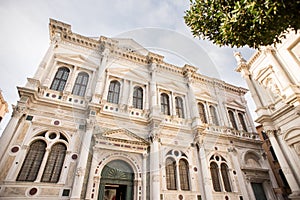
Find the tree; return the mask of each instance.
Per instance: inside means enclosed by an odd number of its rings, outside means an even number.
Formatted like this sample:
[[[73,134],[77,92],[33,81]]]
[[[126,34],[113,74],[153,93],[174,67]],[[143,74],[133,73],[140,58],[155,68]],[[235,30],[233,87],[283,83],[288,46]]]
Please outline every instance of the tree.
[[[221,46],[226,45],[240,47],[247,45],[253,48],[257,48],[262,45],[270,45],[279,42],[285,35],[289,31],[297,31],[300,27],[300,0],[214,0],[190,0],[190,9],[186,11],[184,16],[185,22],[191,29],[192,33],[195,37],[200,37],[211,40],[214,43]]]

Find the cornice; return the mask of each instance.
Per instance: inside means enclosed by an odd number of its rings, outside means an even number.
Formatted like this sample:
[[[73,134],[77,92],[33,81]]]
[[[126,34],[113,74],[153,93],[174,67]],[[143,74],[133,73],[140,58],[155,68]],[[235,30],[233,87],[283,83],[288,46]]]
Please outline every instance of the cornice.
[[[113,39],[102,36],[96,39],[80,35],[71,31],[71,25],[61,22],[56,20],[50,19],[49,27],[50,37],[51,41],[54,41],[58,36],[63,41],[67,42],[81,46],[101,52],[106,48],[109,49],[110,55],[120,57],[129,60],[135,63],[145,64],[156,63],[158,70],[162,70],[166,71],[183,76],[187,70],[193,71],[192,78],[197,82],[208,83],[233,92],[245,94],[248,90],[244,88],[234,86],[223,81],[208,77],[200,74],[196,72],[197,68],[193,66],[186,67],[179,67],[163,61],[164,56],[151,52],[150,52],[145,56],[137,53],[133,51],[129,51],[118,46],[119,42]]]

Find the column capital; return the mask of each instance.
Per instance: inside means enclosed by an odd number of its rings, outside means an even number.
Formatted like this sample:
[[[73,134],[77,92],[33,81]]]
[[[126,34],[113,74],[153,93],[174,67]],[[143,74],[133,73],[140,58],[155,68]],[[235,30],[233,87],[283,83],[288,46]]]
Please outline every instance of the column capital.
[[[89,118],[87,119],[86,120],[86,126],[87,130],[90,130],[94,128],[96,124],[96,119],[93,119]]]
[[[197,128],[193,130],[194,136],[194,142],[198,144],[199,146],[199,144],[203,144],[203,141],[206,134],[205,135],[204,131],[206,127],[202,126],[201,126],[197,127]]]
[[[14,106],[16,105],[12,105],[13,110],[12,115],[12,117],[16,117],[18,118],[22,116],[22,115],[26,113],[27,109],[25,105],[21,105],[17,104],[19,105]]]
[[[272,129],[265,129],[265,131],[268,137],[273,137],[277,135],[280,135],[281,133],[281,131],[280,130]]]

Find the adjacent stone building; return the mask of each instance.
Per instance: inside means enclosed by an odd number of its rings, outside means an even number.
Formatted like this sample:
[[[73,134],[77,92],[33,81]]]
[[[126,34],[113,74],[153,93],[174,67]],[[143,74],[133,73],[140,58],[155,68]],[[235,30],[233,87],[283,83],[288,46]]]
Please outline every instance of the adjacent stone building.
[[[256,105],[256,112],[258,117],[255,121],[261,125],[272,147],[280,165],[283,173],[291,190],[290,199],[300,199],[300,116],[300,78],[299,74],[300,70],[300,33],[296,34],[291,31],[283,41],[275,46],[271,46],[263,47],[258,51],[246,62],[239,53],[235,54],[238,64],[237,71],[241,73],[246,80],[253,98]]]
[[[7,112],[8,114],[8,105],[6,101],[4,100],[1,89],[0,90],[0,124],[1,122],[4,117]]]
[[[101,37],[96,38],[86,37],[72,32],[70,25],[51,19],[49,24],[51,44],[33,78],[29,78],[26,85],[18,88],[20,98],[15,107],[11,118],[0,140],[0,199],[87,199],[168,200],[172,199],[197,200],[229,200],[278,199],[272,188],[276,186],[275,178],[264,155],[260,140],[249,113],[244,96],[247,90],[197,73],[197,68],[189,65],[179,67],[165,62],[163,56],[149,51],[131,39],[124,39]]]

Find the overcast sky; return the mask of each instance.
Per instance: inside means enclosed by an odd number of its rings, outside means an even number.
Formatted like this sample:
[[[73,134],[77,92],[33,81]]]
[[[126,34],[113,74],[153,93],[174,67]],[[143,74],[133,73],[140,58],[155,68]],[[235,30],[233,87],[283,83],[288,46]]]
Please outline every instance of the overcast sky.
[[[187,63],[199,67],[199,72],[208,76],[218,78],[235,85],[247,87],[245,82],[238,73],[234,71],[236,64],[233,54],[234,51],[241,51],[243,55],[246,59],[250,58],[254,51],[248,48],[234,49],[227,47],[218,47],[210,42],[193,38],[188,27],[185,24],[183,19],[184,13],[189,7],[189,0],[116,0],[112,1],[104,0],[88,0],[84,1],[74,0],[5,0],[1,0],[0,5],[0,85],[4,98],[8,102],[10,112],[0,124],[0,135],[11,116],[11,104],[16,104],[18,99],[17,86],[24,86],[27,77],[33,76],[49,45],[49,29],[48,31],[49,17],[72,25],[72,31],[85,36],[98,37],[102,35],[108,37],[129,37],[135,40],[143,46],[152,51],[165,55],[165,60],[182,67],[184,63]],[[250,94],[247,94],[247,98],[250,103],[250,109],[253,115],[254,106],[250,99]]]

